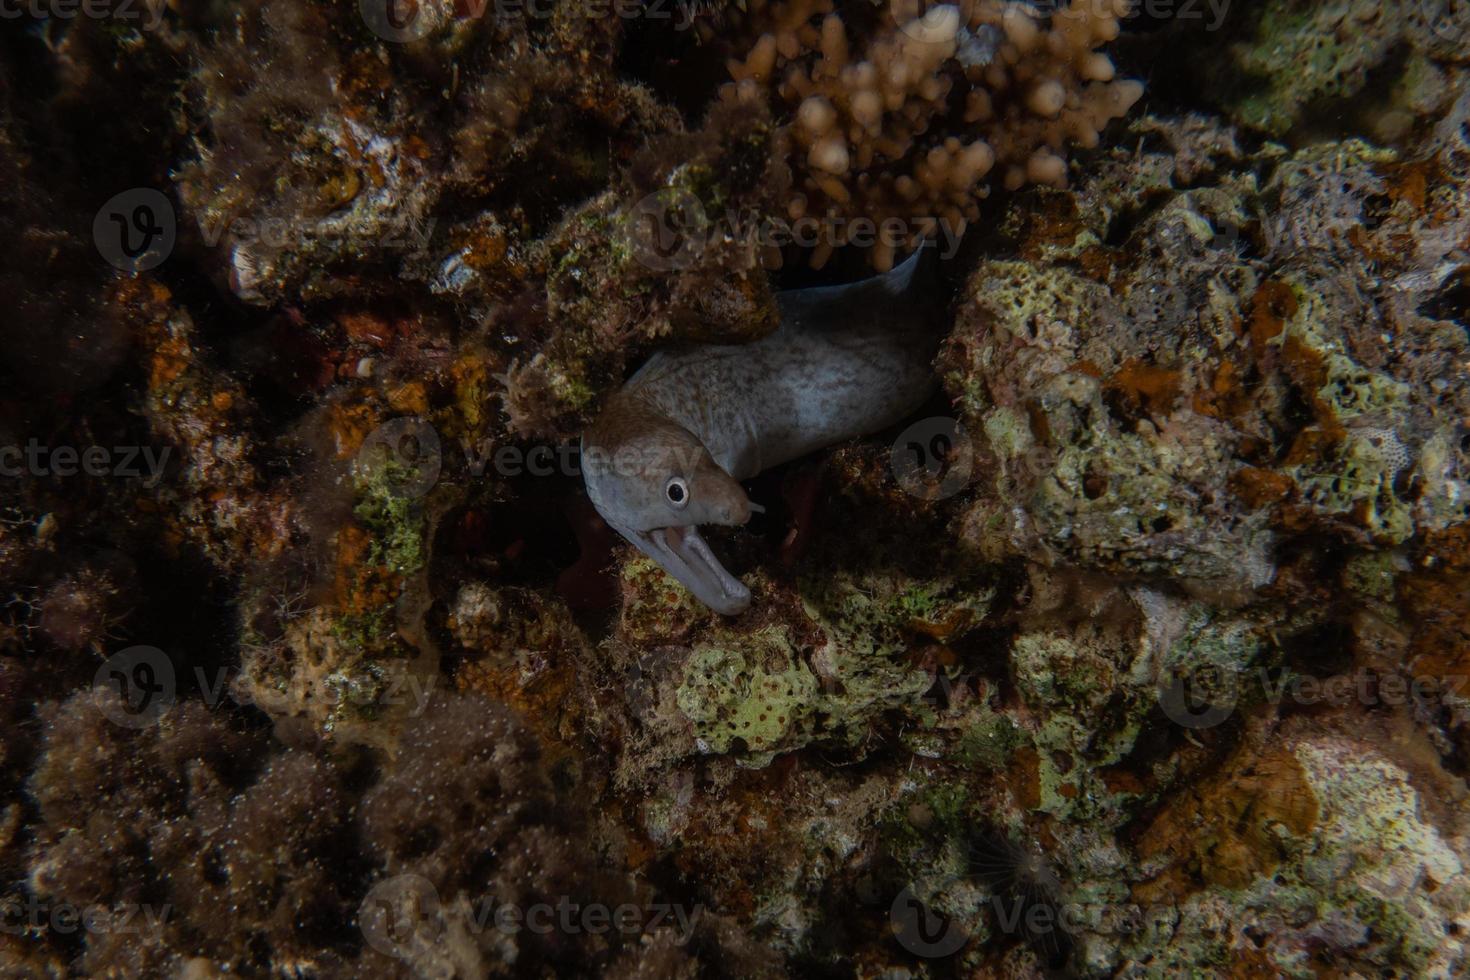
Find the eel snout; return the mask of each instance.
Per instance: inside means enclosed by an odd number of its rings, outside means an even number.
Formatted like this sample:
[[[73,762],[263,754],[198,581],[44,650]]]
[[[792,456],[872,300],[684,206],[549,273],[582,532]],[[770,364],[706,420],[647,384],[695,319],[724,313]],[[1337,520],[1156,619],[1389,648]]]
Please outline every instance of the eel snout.
[[[702,602],[720,614],[735,615],[747,609],[752,598],[749,589],[726,570],[711,550],[695,526],[671,526],[644,531],[619,528],[620,532],[688,589]]]

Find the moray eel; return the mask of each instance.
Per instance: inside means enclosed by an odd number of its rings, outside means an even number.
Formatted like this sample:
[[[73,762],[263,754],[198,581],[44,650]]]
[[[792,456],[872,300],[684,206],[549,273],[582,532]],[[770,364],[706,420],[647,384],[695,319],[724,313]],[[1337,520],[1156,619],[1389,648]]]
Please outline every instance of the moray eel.
[[[852,284],[785,291],[776,295],[780,326],[770,335],[744,345],[708,345],[657,353],[616,392],[582,438],[582,465],[587,492],[597,512],[616,530],[716,612],[733,616],[750,606],[750,590],[722,566],[698,531],[699,525],[744,525],[756,509],[738,481],[822,448],[884,429],[916,410],[937,386],[931,365],[939,340],[933,290],[927,273],[933,248],[924,248],[888,273]]]

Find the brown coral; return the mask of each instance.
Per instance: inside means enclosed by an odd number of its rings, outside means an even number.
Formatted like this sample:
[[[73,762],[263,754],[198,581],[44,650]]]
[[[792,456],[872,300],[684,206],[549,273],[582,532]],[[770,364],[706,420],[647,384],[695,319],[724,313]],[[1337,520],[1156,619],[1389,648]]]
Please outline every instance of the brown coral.
[[[1128,1],[1075,2],[1046,19],[1031,5],[993,0],[922,7],[920,0],[900,0],[885,10],[871,34],[861,34],[825,0],[795,0],[753,6],[746,33],[753,36],[743,57],[729,63],[734,80],[720,93],[725,100],[750,101],[767,97],[793,119],[792,167],[800,175],[786,214],[794,222],[815,217],[827,231],[810,257],[820,267],[835,248],[874,227],[881,230],[870,254],[877,269],[890,267],[896,247],[909,247],[944,222],[957,233],[977,217],[988,188],[983,180],[997,168],[1002,186],[1013,191],[1027,183],[1066,186],[1065,148],[1097,146],[1101,129],[1127,111],[1142,94],[1141,82],[1115,79],[1113,63],[1096,48],[1117,36]]]
[[[347,908],[341,895],[352,883],[349,865],[328,857],[344,843],[338,834],[345,816],[335,771],[303,752],[278,756],[250,781],[265,746],[263,740],[192,701],[167,714],[156,727],[131,732],[107,720],[115,690],[80,693],[62,705],[45,709],[45,749],[29,786],[40,816],[29,861],[30,891],[48,908],[69,907],[113,913],[133,910],[138,922],[86,928],[80,965],[88,974],[155,975],[174,972],[193,958],[222,970],[285,970],[298,963],[327,969],[338,960],[330,948],[342,946]]]

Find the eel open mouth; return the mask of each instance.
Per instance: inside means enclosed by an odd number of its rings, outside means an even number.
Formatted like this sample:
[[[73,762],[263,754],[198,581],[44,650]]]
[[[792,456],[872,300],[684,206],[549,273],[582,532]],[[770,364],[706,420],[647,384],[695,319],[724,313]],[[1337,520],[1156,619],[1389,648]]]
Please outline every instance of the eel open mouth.
[[[657,528],[646,532],[617,528],[620,532],[713,610],[724,615],[735,615],[745,610],[751,603],[750,590],[723,567],[694,526]]]

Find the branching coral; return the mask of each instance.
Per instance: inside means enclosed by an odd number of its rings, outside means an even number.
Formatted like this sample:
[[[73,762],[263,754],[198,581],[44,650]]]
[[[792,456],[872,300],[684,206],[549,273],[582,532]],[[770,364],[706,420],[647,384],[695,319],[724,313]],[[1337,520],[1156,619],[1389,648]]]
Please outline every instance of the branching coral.
[[[1095,3],[1078,0],[1046,19],[1031,5],[987,0],[959,6],[942,3],[921,11],[919,0],[904,0],[883,11],[870,32],[854,30],[859,18],[835,13],[829,0],[795,0],[754,6],[745,30],[750,48],[729,66],[734,80],[721,93],[725,100],[769,99],[793,119],[792,165],[799,179],[786,213],[791,221],[812,217],[832,229],[812,253],[813,264],[823,265],[834,247],[847,243],[855,217],[896,229],[873,246],[872,261],[881,270],[891,265],[896,247],[909,247],[943,221],[957,231],[976,218],[993,169],[1008,190],[1030,183],[1065,187],[1067,146],[1095,147],[1107,122],[1123,115],[1142,94],[1141,82],[1115,79],[1113,63],[1096,48],[1117,36],[1128,0]]]

